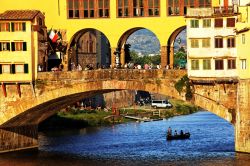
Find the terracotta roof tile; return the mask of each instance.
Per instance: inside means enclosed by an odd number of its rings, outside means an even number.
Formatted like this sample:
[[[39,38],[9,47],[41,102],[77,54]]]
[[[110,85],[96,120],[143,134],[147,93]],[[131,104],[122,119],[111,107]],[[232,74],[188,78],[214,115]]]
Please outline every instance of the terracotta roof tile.
[[[37,10],[9,10],[5,11],[6,12],[0,14],[0,20],[30,20],[34,19],[34,17],[41,11]]]

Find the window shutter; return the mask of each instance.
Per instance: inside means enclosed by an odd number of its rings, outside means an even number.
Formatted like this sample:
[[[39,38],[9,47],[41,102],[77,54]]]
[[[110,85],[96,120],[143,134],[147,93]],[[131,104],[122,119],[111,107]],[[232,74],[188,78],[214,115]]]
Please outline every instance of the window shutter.
[[[15,23],[11,22],[11,31],[14,32],[15,30],[14,24]]]
[[[24,21],[22,24],[22,29],[25,33],[26,29],[26,23]]]
[[[0,51],[2,51],[2,43],[0,41]]]
[[[7,43],[7,50],[11,51],[10,50],[10,43]]]
[[[0,63],[0,74],[2,74],[2,65]]]
[[[11,42],[11,51],[15,51],[15,43],[13,42]]]
[[[25,42],[23,42],[23,51],[27,51],[27,43]]]
[[[28,64],[24,64],[24,73],[28,73]]]
[[[11,64],[11,73],[14,74],[15,74],[15,64]]]

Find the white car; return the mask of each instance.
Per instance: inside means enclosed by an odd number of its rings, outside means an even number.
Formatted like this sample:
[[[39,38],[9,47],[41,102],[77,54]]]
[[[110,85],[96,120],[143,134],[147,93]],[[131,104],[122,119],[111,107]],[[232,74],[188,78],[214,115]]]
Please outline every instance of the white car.
[[[151,105],[153,108],[171,108],[172,106],[172,104],[167,100],[152,100]]]

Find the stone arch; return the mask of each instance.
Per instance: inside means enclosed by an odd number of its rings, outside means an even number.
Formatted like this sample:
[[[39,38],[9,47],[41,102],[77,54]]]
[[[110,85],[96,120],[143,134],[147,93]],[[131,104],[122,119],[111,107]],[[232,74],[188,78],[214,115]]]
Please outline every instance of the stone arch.
[[[154,31],[148,28],[142,27],[134,27],[136,28],[132,28],[124,32],[119,39],[117,44],[117,48],[121,53],[121,60],[120,60],[122,65],[125,64],[126,60],[126,47],[125,49],[126,45],[125,47],[126,42],[130,35],[139,30],[144,29],[145,29],[151,32],[155,35],[159,42],[160,44],[160,41],[156,33],[154,33]]]
[[[86,28],[76,32],[71,38],[68,47],[67,51],[68,53],[68,70],[74,70],[79,63],[82,68],[84,68],[88,65],[92,66],[94,68],[98,68],[104,66],[109,66],[111,62],[111,57],[110,44],[109,40],[105,34],[99,30],[98,29],[90,28]]]
[[[183,31],[185,28],[186,30],[186,26],[182,26],[178,28],[174,31],[172,33],[169,38],[167,42],[167,48],[162,50],[166,51],[166,57],[163,57],[165,58],[161,61],[165,60],[166,65],[169,65],[170,68],[173,68],[174,60],[174,44],[175,40],[179,33]]]

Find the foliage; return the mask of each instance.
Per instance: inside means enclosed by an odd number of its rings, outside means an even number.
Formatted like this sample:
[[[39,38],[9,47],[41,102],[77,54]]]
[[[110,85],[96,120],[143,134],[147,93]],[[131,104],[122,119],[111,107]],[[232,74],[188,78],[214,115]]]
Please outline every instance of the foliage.
[[[185,66],[187,62],[187,55],[184,51],[183,53],[183,49],[182,51],[180,48],[178,52],[174,54],[174,66],[179,66],[181,68],[185,68]]]
[[[175,83],[175,88],[179,93],[180,94],[181,94],[185,86],[186,93],[185,91],[185,96],[187,100],[191,100],[192,98],[192,91],[188,76],[186,75],[184,76],[180,79],[180,80]]]
[[[135,64],[139,64],[143,66],[145,65],[143,64],[151,64],[151,63],[155,65],[160,64],[161,59],[160,55],[150,56],[139,56],[135,51],[131,51],[130,54],[132,60],[131,61]]]

